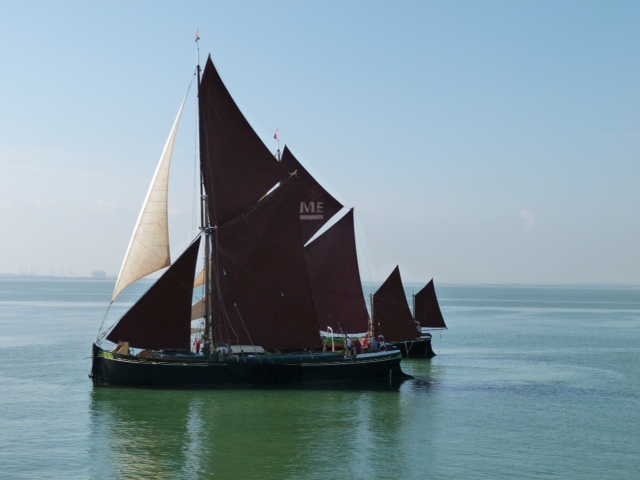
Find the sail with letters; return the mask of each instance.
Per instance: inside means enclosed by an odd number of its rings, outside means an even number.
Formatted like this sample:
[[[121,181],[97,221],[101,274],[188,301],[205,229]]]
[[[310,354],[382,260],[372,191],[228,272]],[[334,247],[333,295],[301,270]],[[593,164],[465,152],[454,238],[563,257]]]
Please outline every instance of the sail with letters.
[[[302,233],[302,238],[305,243],[317,233],[327,222],[343,208],[343,205],[334,198],[300,163],[287,146],[285,146],[281,161],[282,166],[290,173],[295,172],[300,184],[299,190],[300,194],[299,205],[300,220]]]
[[[286,169],[298,177],[300,185],[300,219],[303,241],[308,242],[305,246],[305,256],[320,330],[328,346],[334,347],[338,344],[344,349],[344,335],[357,338],[366,336],[369,328],[369,318],[360,277],[356,246],[353,208],[343,213],[344,207],[311,175],[293,155],[286,145],[281,162]],[[324,228],[327,222],[334,222],[331,226]]]

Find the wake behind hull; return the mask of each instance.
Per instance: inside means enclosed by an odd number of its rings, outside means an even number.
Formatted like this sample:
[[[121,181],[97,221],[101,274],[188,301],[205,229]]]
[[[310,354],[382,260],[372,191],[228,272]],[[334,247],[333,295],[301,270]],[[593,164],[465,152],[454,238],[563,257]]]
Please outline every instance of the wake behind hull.
[[[432,348],[431,341],[431,337],[420,337],[422,338],[407,341],[397,342],[391,342],[390,344],[401,352],[402,356],[408,358],[434,358],[436,355]]]
[[[275,386],[317,385],[367,380],[412,378],[402,372],[400,366],[401,354],[397,351],[374,354],[364,354],[354,358],[345,358],[340,354],[315,354],[260,356],[232,358],[214,361],[195,356],[187,359],[146,359],[128,355],[121,355],[105,351],[94,345],[91,377],[95,387],[150,387],[173,388],[229,388]]]

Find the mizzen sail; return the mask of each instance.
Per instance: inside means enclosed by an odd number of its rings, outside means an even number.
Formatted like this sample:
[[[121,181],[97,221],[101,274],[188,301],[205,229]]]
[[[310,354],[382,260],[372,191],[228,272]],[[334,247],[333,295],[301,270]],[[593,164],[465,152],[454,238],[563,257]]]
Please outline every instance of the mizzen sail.
[[[124,289],[136,281],[171,264],[170,256],[168,223],[168,192],[170,165],[176,136],[186,98],[182,103],[166,143],[133,232],[114,290],[111,301],[113,302]]]

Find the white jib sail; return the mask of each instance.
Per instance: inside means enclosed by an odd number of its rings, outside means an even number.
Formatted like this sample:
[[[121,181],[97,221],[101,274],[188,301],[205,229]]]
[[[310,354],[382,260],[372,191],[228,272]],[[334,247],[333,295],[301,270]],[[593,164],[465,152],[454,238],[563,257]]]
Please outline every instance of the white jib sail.
[[[173,151],[175,139],[186,98],[181,105],[157,167],[135,227],[116,283],[111,301],[113,302],[124,289],[136,281],[171,264],[169,243],[168,220],[168,187],[171,158]]]

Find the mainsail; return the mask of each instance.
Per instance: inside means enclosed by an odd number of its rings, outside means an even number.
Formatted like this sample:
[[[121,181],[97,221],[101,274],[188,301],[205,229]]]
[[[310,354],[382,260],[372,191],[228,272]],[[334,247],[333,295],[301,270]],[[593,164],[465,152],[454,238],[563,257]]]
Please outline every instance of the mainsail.
[[[191,308],[193,292],[193,280],[201,237],[198,237],[186,250],[119,321],[106,338],[112,342],[127,341],[132,347],[146,349],[162,349],[173,348],[189,350],[190,346]]]
[[[441,312],[435,290],[433,279],[414,296],[414,312],[415,320],[419,322],[421,327],[432,329],[447,329],[443,316]]]
[[[419,334],[413,318],[407,301],[400,274],[399,267],[397,266],[385,281],[373,295],[372,316],[376,335],[382,334],[389,341],[404,341],[418,338]]]
[[[343,217],[315,239],[305,246],[305,254],[320,330],[326,330],[329,326],[334,332],[355,333],[367,333],[369,316],[366,306],[358,265],[354,229],[354,212],[351,208]]]
[[[321,343],[301,240],[300,223],[297,206],[296,177],[291,177],[248,212],[218,227],[215,232],[216,258],[214,265],[214,276],[218,282],[213,301],[216,308],[215,328],[219,329],[217,335],[232,344],[259,345],[267,349],[289,350],[321,347]]]
[[[290,173],[296,172],[300,185],[299,190],[301,194],[299,201],[299,211],[301,222],[302,239],[305,243],[314,235],[337,213],[343,208],[343,205],[339,202],[319,184],[299,162],[291,152],[287,146],[285,146],[281,161],[282,166]]]
[[[213,340],[232,344],[259,345],[267,349],[283,350],[317,348],[321,346],[305,262],[297,201],[300,196],[296,178],[290,178],[285,169],[274,157],[246,120],[227,90],[209,57],[206,63],[199,89],[201,166],[210,222],[213,226],[211,267],[213,319]]]
[[[170,164],[177,132],[180,120],[186,99],[182,103],[164,148],[135,227],[115,286],[111,301],[113,302],[126,287],[145,276],[171,265],[170,255],[167,206]]]

